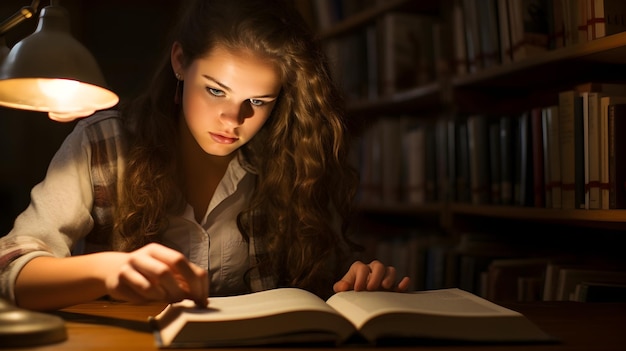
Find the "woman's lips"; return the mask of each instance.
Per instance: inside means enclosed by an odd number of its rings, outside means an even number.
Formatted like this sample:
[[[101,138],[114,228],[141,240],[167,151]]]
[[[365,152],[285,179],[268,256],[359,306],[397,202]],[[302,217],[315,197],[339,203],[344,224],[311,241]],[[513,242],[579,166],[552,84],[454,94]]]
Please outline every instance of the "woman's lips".
[[[230,137],[219,134],[211,133],[209,133],[212,139],[216,142],[222,144],[231,144],[237,141],[239,139],[235,137]]]

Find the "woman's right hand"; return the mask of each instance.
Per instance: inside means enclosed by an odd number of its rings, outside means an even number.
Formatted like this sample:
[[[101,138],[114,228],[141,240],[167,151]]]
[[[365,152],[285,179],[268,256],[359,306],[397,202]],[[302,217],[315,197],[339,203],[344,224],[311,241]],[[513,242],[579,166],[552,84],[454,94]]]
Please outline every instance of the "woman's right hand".
[[[182,253],[159,244],[153,243],[129,253],[125,253],[120,265],[113,271],[109,271],[105,279],[106,290],[111,298],[137,303],[152,301],[162,301],[171,303],[187,299],[195,301],[197,305],[204,307],[208,305],[208,297],[209,281],[207,271],[188,261]]]

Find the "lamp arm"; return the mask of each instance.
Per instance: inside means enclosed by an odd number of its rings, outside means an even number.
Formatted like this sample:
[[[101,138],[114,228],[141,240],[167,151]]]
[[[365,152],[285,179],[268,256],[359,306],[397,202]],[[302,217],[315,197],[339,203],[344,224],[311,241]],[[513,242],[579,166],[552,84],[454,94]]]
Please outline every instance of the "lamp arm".
[[[0,23],[0,37],[6,33],[11,29],[26,19],[31,18],[37,11],[39,4],[40,0],[33,0],[30,6],[23,7],[17,12],[7,19]]]

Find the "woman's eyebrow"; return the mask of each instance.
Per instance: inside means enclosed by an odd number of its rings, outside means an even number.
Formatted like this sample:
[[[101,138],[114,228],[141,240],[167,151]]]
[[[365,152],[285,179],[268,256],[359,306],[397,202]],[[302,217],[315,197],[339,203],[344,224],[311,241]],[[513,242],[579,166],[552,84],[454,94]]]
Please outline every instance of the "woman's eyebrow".
[[[232,92],[232,89],[229,87],[223,84],[216,79],[208,75],[203,75],[205,74],[201,75],[206,79],[209,80],[218,85],[224,90],[229,91],[227,92]]]
[[[209,75],[203,74],[202,76],[206,79],[218,85],[219,87],[228,92],[232,92],[232,89],[226,85],[225,85]],[[254,98],[270,98],[274,99],[278,97],[278,94],[273,94],[268,94],[256,96],[252,97]]]

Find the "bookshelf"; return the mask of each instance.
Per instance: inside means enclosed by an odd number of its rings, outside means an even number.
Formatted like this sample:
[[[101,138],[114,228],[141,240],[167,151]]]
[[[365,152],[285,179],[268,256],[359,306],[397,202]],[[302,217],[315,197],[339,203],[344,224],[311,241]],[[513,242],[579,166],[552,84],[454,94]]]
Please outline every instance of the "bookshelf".
[[[578,85],[589,82],[626,84],[626,76],[615,74],[626,67],[626,28],[606,35],[584,39],[562,39],[561,44],[549,43],[545,50],[530,53],[520,59],[502,59],[495,65],[479,65],[473,71],[468,63],[463,72],[457,69],[459,58],[456,51],[459,40],[454,28],[458,15],[469,16],[466,9],[474,2],[463,0],[421,1],[397,0],[393,1],[365,1],[359,11],[344,11],[318,32],[322,44],[328,46],[367,28],[380,28],[385,16],[398,12],[409,13],[428,18],[437,28],[435,40],[441,44],[434,47],[432,70],[436,73],[432,80],[387,94],[347,99],[346,106],[351,125],[355,123],[356,166],[360,167],[371,152],[362,150],[365,144],[385,143],[387,139],[368,140],[367,128],[378,128],[377,121],[386,120],[400,123],[400,130],[424,126],[451,130],[471,116],[480,115],[489,123],[506,116],[530,115],[532,109],[559,106],[559,92],[575,89]],[[418,280],[427,280],[433,264],[452,266],[438,282],[444,286],[461,285],[464,266],[476,265],[474,274],[480,275],[479,269],[487,270],[487,262],[478,267],[478,256],[463,251],[469,246],[481,245],[480,239],[472,243],[472,238],[486,236],[497,252],[498,241],[521,243],[524,252],[520,256],[536,256],[540,254],[573,255],[585,261],[603,261],[611,269],[626,271],[626,262],[615,247],[626,231],[626,209],[583,209],[553,208],[550,200],[541,206],[530,203],[506,203],[490,200],[475,203],[470,195],[461,199],[458,190],[471,187],[470,173],[465,174],[464,183],[458,183],[460,167],[457,154],[442,162],[438,153],[434,158],[446,165],[434,163],[437,195],[419,203],[409,203],[402,196],[406,189],[399,189],[396,201],[378,200],[359,201],[359,231],[363,232],[371,255],[378,258],[388,257],[393,264],[398,259],[389,245],[415,251],[414,237],[422,246],[419,252],[403,252],[400,256],[413,256],[406,271],[417,275]],[[375,45],[377,51],[389,50],[379,37]],[[390,168],[382,159],[373,164],[369,158],[367,163],[383,168]],[[505,2],[507,6],[519,0],[493,0],[494,7]],[[586,0],[570,1],[579,6],[591,6],[593,2]],[[325,0],[311,0],[311,9],[320,11],[314,7]],[[611,0],[603,0],[606,8],[620,2]],[[430,251],[433,247],[444,252],[442,258]],[[566,5],[565,1],[553,0],[544,3]],[[421,281],[415,288],[434,287]],[[397,235],[410,238],[398,244]],[[428,272],[415,273],[415,265]],[[532,150],[528,148],[529,162],[532,166]],[[567,23],[563,23],[561,36],[567,31]],[[349,0],[329,2],[345,5]],[[626,14],[623,6],[615,11]],[[405,170],[400,169],[400,184]],[[463,34],[473,29],[463,27]],[[385,176],[378,173],[378,182]],[[470,286],[478,289],[479,282]],[[591,249],[585,254],[585,246]]]

